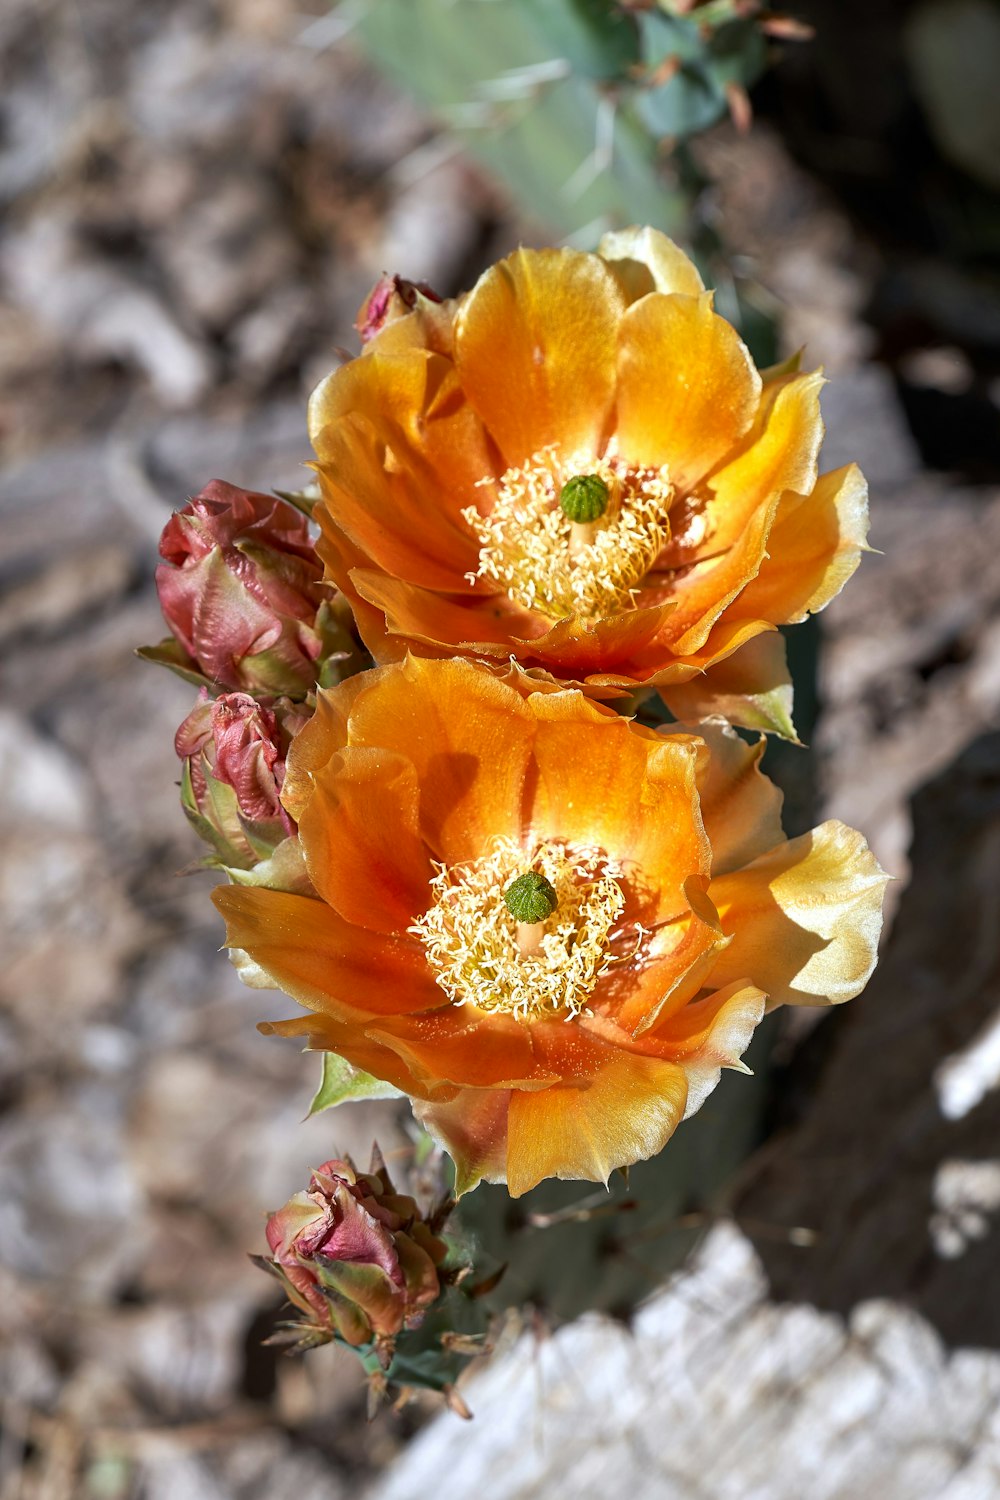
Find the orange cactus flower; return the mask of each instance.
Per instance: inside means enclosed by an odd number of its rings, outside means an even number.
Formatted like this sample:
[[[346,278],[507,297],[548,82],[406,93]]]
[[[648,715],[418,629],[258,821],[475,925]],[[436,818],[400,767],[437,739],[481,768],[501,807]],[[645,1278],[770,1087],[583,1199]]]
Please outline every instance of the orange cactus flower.
[[[486,272],[469,295],[439,306],[425,300],[381,328],[360,357],[327,377],[311,398],[309,422],[323,497],[317,509],[325,570],[351,602],[363,639],[380,664],[409,652],[425,656],[470,656],[501,668],[512,656],[528,670],[603,698],[658,687],[680,719],[722,712],[734,721],[791,735],[790,688],[778,626],[802,620],[831,600],[858,564],[867,532],[867,486],[854,465],[818,477],[821,377],[790,366],[760,374],[734,328],[717,314],[694,266],[670,240],[655,231],[634,229],[605,236],[597,255],[567,250],[520,250]]]
[[[605,1180],[613,1169],[652,1156],[740,1058],[767,1005],[838,1003],[860,992],[875,962],[884,875],[859,834],[834,821],[789,842],[780,831],[780,795],[757,767],[762,750],[715,726],[705,738],[642,728],[575,690],[539,686],[513,665],[504,677],[469,662],[410,658],[319,693],[316,715],[292,743],[282,797],[297,825],[315,897],[239,885],[215,891],[243,977],[256,986],[276,985],[307,1009],[305,1017],[265,1024],[264,1031],[301,1036],[411,1095],[417,1115],[455,1158],[460,1192],[486,1178],[519,1195],[546,1177]]]

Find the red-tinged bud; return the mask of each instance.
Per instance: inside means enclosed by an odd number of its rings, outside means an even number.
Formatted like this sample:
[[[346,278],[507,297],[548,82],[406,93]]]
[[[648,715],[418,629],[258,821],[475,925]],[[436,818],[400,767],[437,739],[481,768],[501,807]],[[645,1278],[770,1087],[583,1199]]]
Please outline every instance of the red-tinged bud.
[[[376,283],[357,315],[355,325],[363,344],[368,342],[385,326],[415,309],[421,298],[439,305],[443,299],[425,282],[412,282],[398,276],[383,275]]]
[[[293,737],[310,717],[308,710],[286,698],[259,702],[246,693],[228,693],[212,701],[203,688],[197,706],[179,728],[174,745],[185,766],[182,777],[182,803],[191,823],[216,852],[214,862],[236,869],[250,869],[272,853],[280,842],[296,832],[296,825],[280,802],[287,750]]]
[[[372,1346],[383,1369],[389,1366],[398,1334],[417,1326],[442,1293],[443,1281],[439,1271],[448,1247],[432,1231],[412,1198],[396,1194],[376,1151],[372,1172],[358,1174],[348,1162],[332,1159],[313,1173],[308,1191],[295,1195],[283,1208],[269,1217],[266,1232],[272,1258],[265,1264],[280,1277],[289,1298],[303,1317],[289,1327],[289,1335],[305,1346],[337,1339],[359,1350]]]
[[[328,595],[305,517],[283,500],[214,481],[166,523],[159,547],[164,560],[155,573],[161,608],[176,641],[144,653],[213,688],[301,698],[314,686],[329,648],[323,621],[329,613]]]

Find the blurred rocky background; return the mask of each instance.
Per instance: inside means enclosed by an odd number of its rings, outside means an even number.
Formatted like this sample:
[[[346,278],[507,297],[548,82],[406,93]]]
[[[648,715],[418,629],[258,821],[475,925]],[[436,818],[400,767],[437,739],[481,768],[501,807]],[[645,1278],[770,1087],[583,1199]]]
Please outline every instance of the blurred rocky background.
[[[177,804],[172,736],[194,695],[132,652],[162,634],[152,584],[157,538],[168,512],[214,476],[266,490],[302,480],[305,394],[356,339],[351,323],[365,291],[384,269],[455,291],[516,242],[548,239],[436,124],[380,79],[348,34],[353,13],[254,0],[8,0],[0,15],[5,87],[0,107],[0,427],[6,455],[0,498],[0,882],[4,924],[0,1022],[0,1500],[336,1500],[340,1495],[597,1496],[978,1500],[1000,1494],[1000,1155],[1000,923],[1000,369],[997,187],[987,107],[955,113],[953,72],[988,103],[980,61],[1000,58],[992,0],[799,4],[819,38],[787,56],[753,93],[758,116],[749,135],[723,123],[694,147],[712,186],[698,204],[778,322],[781,345],[827,367],[828,467],[858,458],[873,485],[873,554],[823,620],[817,753],[822,811],[860,826],[894,873],[895,932],[867,997],[808,1028],[776,1022],[768,1133],[704,1234],[696,1259],[626,1329],[594,1318],[550,1336],[543,1309],[503,1332],[500,1350],[466,1389],[475,1424],[419,1406],[366,1425],[357,1367],[330,1348],[295,1361],[260,1347],[277,1311],[270,1285],[244,1257],[262,1246],[263,1219],[334,1149],[365,1156],[373,1135],[401,1166],[413,1148],[396,1105],[352,1105],[302,1124],[316,1070],[292,1045],[258,1037],[253,1023],[285,1005],[242,989],[224,959],[206,875],[177,876],[198,853]],[[608,1252],[645,1264],[624,1220],[609,1229]]]

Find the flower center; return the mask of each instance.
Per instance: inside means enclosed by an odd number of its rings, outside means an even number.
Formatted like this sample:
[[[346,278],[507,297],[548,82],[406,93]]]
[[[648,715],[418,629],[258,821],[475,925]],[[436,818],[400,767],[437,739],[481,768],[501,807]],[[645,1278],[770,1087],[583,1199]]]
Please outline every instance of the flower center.
[[[439,984],[455,1005],[472,1004],[484,1012],[512,1014],[522,1019],[566,1011],[568,1018],[584,1010],[597,982],[614,960],[611,943],[626,901],[619,882],[622,870],[597,849],[544,841],[527,850],[511,838],[497,838],[486,855],[465,864],[441,868],[431,885],[436,900],[410,930],[422,940]],[[537,925],[541,930],[537,945],[527,954],[518,939],[519,922],[505,897],[512,884],[527,875],[539,876],[554,893],[556,903]]]
[[[575,615],[586,620],[604,617],[635,607],[634,594],[670,536],[668,513],[674,492],[665,468],[636,468],[613,456],[600,459],[581,454],[562,462],[554,446],[536,453],[523,467],[508,469],[497,482],[496,502],[488,515],[482,517],[474,506],[461,512],[480,542],[479,566],[469,579],[485,576],[496,580],[514,602],[556,620]]]

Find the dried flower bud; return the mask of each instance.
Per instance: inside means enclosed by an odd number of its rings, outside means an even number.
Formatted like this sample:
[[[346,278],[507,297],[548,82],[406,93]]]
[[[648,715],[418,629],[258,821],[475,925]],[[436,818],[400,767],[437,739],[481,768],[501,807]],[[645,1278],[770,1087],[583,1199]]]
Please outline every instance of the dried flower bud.
[[[246,870],[271,854],[279,842],[295,832],[295,823],[279,802],[288,747],[295,734],[308,721],[309,711],[286,698],[259,702],[246,693],[228,693],[213,701],[203,688],[197,705],[180,727],[175,738],[175,749],[185,764],[182,779],[182,805],[199,834],[215,848],[218,863]]]
[[[328,597],[305,517],[283,500],[214,481],[166,523],[159,546],[164,562],[157,569],[156,579],[162,611],[183,652],[179,656],[172,642],[144,653],[216,688],[302,698],[317,681],[320,660],[328,651],[322,619],[316,620]]]
[[[412,1198],[396,1194],[377,1150],[371,1172],[359,1175],[347,1161],[331,1160],[313,1173],[308,1191],[296,1195],[268,1220],[266,1234],[273,1258],[265,1263],[282,1281],[290,1300],[304,1317],[288,1327],[289,1335],[306,1346],[338,1338],[355,1349],[371,1345],[383,1369],[391,1363],[396,1337],[402,1330],[416,1327],[443,1290],[439,1268],[446,1255],[446,1244],[434,1234]]]
[[[425,282],[412,282],[397,276],[383,275],[375,284],[359,311],[355,322],[355,326],[363,343],[367,343],[386,325],[405,315],[416,307],[421,297],[439,305],[443,299]]]

